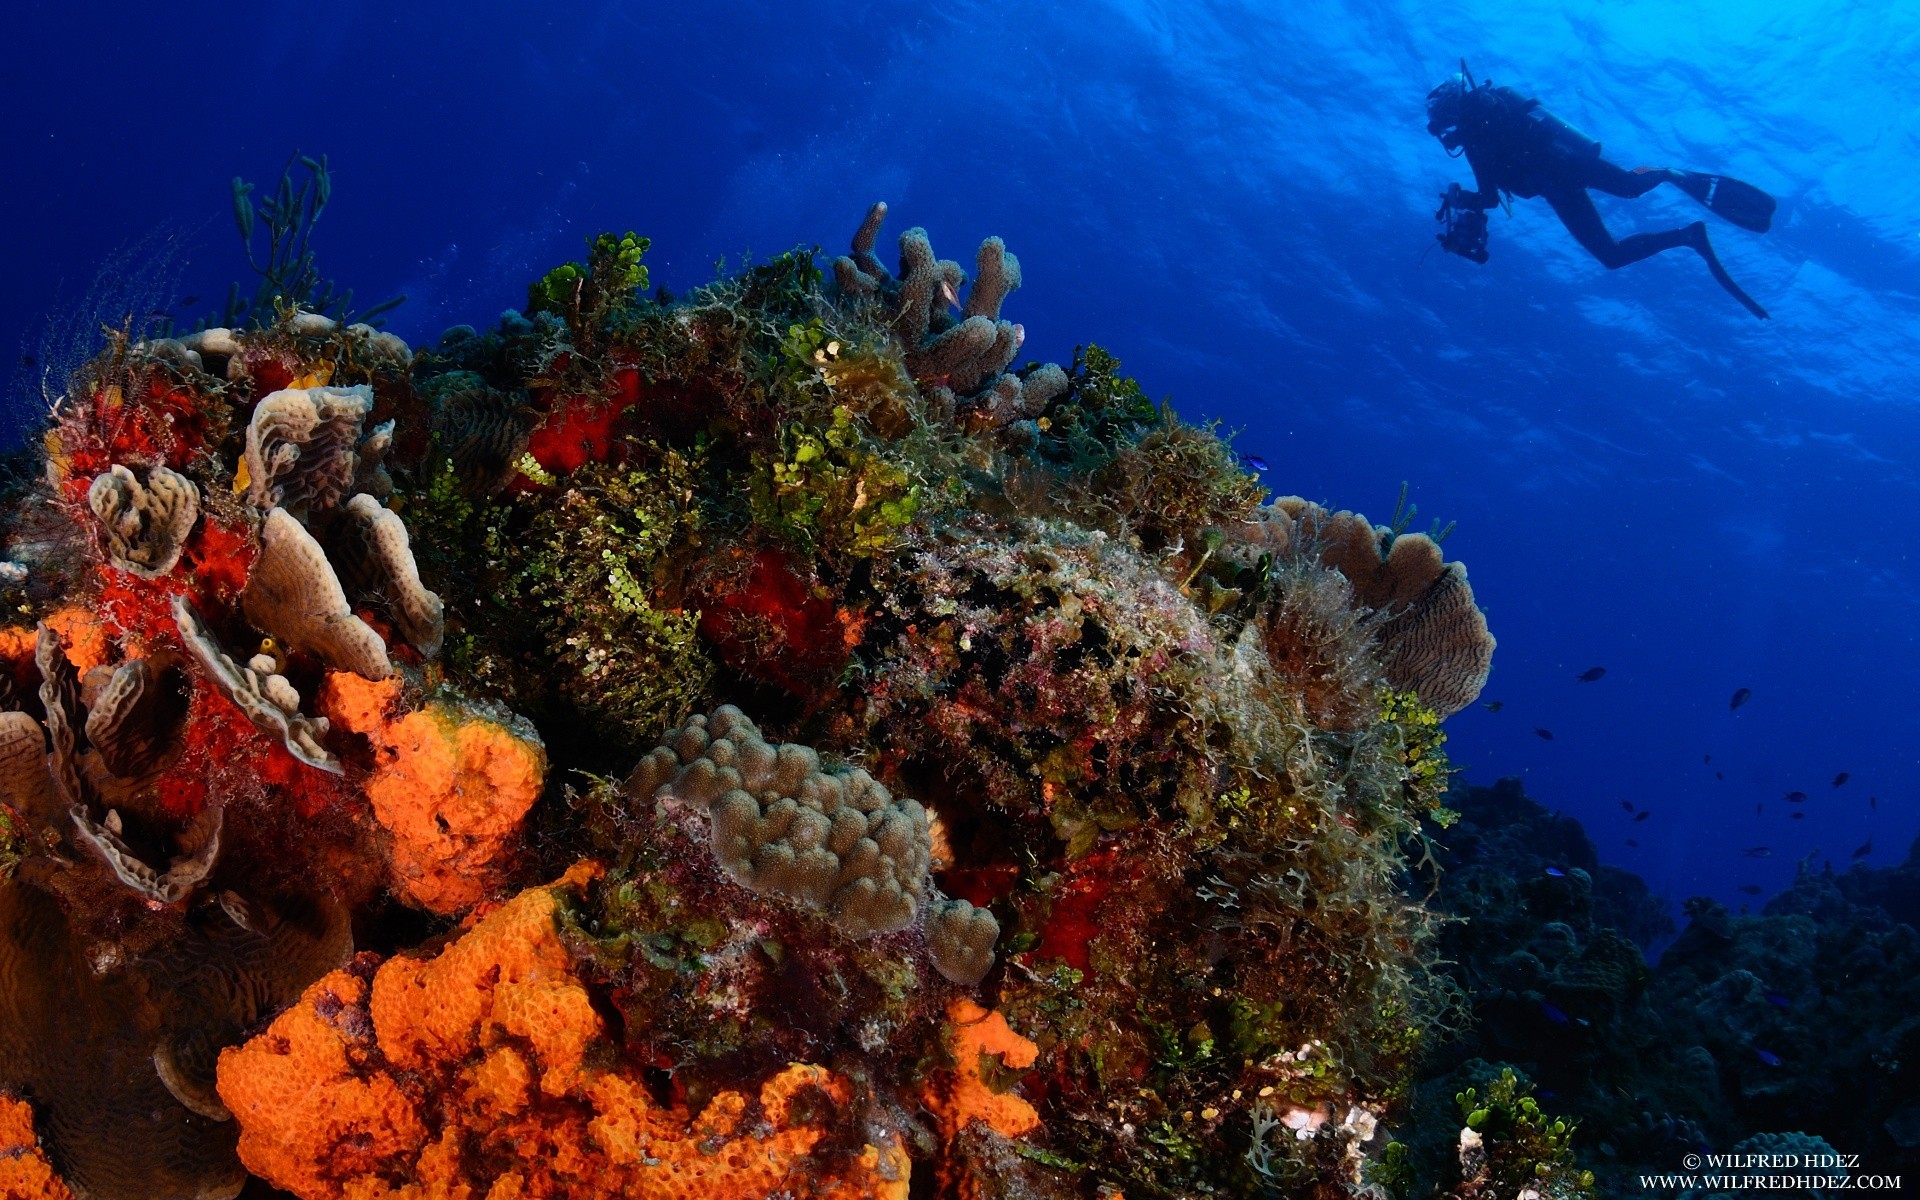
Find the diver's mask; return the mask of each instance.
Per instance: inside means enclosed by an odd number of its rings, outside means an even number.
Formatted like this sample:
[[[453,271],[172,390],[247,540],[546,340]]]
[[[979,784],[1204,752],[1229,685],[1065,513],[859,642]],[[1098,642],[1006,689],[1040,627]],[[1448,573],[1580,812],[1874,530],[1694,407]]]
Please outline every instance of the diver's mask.
[[[1427,131],[1439,139],[1449,152],[1458,149],[1462,143],[1460,129],[1470,88],[1464,76],[1455,76],[1428,92],[1426,104],[1428,117]]]

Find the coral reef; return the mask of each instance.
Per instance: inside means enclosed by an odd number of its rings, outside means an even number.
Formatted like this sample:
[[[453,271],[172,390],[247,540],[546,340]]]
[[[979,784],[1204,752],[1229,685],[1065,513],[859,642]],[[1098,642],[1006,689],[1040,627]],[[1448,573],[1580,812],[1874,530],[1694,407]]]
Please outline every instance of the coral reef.
[[[308,238],[331,193],[324,160],[299,160],[268,203],[235,186],[236,223],[269,241],[254,301],[179,339],[118,336],[71,378],[1,523],[8,602],[28,623],[0,636],[0,862],[7,934],[0,957],[0,1082],[32,1104],[48,1164],[90,1198],[233,1196],[254,1176],[301,1197],[487,1195],[1076,1197],[1337,1194],[1413,1161],[1382,1127],[1412,1109],[1415,1064],[1462,1004],[1436,966],[1437,919],[1410,884],[1451,814],[1442,720],[1478,694],[1494,646],[1460,568],[1431,539],[1265,492],[1214,427],[1184,422],[1090,344],[1063,365],[1017,362],[1025,331],[1002,315],[1022,267],[997,237],[981,242],[971,276],[910,229],[892,273],[874,255],[885,206],[875,206],[829,277],[804,250],[742,267],[683,297],[647,292],[646,238],[608,232],[530,286],[526,308],[415,351],[361,322],[313,267]],[[1602,993],[1625,958],[1594,953],[1580,970]]]
[[[1447,803],[1461,814],[1445,849],[1437,906],[1463,919],[1447,926],[1439,941],[1478,1018],[1470,1034],[1430,1059],[1415,1113],[1412,1163],[1424,1177],[1446,1180],[1455,1148],[1438,1140],[1455,1094],[1514,1068],[1556,1112],[1577,1124],[1570,1147],[1607,1193],[1634,1189],[1641,1174],[1668,1172],[1688,1153],[1729,1152],[1790,1130],[1856,1156],[1864,1169],[1896,1171],[1919,1163],[1920,1082],[1907,1064],[1914,1061],[1920,939],[1911,923],[1920,847],[1900,866],[1835,872],[1803,864],[1793,885],[1756,912],[1735,914],[1705,897],[1686,902],[1687,925],[1651,965],[1642,950],[1672,936],[1674,924],[1638,878],[1602,864],[1576,821],[1543,811],[1510,779],[1492,788],[1458,789]]]

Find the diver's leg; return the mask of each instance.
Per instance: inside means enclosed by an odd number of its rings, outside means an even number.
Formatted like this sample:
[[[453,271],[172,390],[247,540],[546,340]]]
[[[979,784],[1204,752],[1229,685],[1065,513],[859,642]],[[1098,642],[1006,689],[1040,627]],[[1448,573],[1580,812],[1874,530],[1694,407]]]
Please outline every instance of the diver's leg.
[[[1613,270],[1670,249],[1691,245],[1691,235],[1686,228],[1651,234],[1637,234],[1617,242],[1604,225],[1592,200],[1582,188],[1548,190],[1541,193],[1572,236],[1606,268]]]
[[[1669,169],[1641,167],[1631,171],[1598,157],[1583,160],[1579,181],[1582,187],[1629,199],[1638,198],[1663,183],[1679,183],[1683,173]]]
[[[1670,249],[1685,247],[1693,249],[1700,255],[1717,282],[1756,317],[1767,320],[1769,314],[1731,279],[1713,251],[1703,222],[1695,222],[1682,228],[1649,234],[1637,234],[1617,242],[1606,228],[1589,196],[1582,190],[1554,190],[1541,193],[1576,240],[1610,271]]]

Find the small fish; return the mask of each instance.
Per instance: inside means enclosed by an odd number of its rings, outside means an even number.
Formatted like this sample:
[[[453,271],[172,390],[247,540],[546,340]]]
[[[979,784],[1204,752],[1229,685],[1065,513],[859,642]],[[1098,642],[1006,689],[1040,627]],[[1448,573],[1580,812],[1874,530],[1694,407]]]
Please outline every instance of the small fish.
[[[1768,1050],[1758,1047],[1753,1047],[1755,1054],[1762,1063],[1770,1067],[1777,1067],[1781,1065],[1783,1060],[1776,1054]]]
[[[1805,814],[1803,811],[1795,810],[1789,814],[1791,819],[1800,820],[1805,819]]]
[[[1756,815],[1761,815],[1763,812],[1763,802],[1756,802]]]
[[[1852,852],[1851,859],[1858,860],[1867,857],[1872,853],[1873,846],[1871,837],[1869,837],[1866,842]]]
[[[1791,998],[1777,991],[1768,991],[1764,997],[1768,1003],[1780,1008],[1790,1008],[1792,1004]]]
[[[1635,811],[1635,807],[1630,801],[1622,799],[1620,803],[1623,810],[1631,813]]]
[[[1757,846],[1745,849],[1743,852],[1744,856],[1754,858],[1762,858],[1770,856],[1772,852],[1769,846]]]
[[[1239,457],[1242,465],[1256,472],[1263,473],[1269,469],[1268,463],[1260,456],[1248,454],[1244,454]]]
[[[960,300],[951,282],[943,279],[940,284],[941,294],[949,306],[955,308],[960,308]]]
[[[1630,847],[1638,848],[1639,844],[1637,840],[1633,838],[1625,838],[1625,844]]]
[[[1545,870],[1545,874],[1551,877],[1564,877],[1566,873],[1561,868],[1549,866]]]
[[[1026,332],[1023,324],[1015,323],[1013,327],[1014,335],[1014,348],[1017,350],[1023,345],[1026,337]]]
[[[1482,707],[1490,712],[1497,713],[1504,707],[1504,702],[1495,700],[1484,703]]]
[[[1752,896],[1760,895],[1764,890],[1761,886],[1750,884],[1748,885],[1743,885],[1738,889],[1741,893]]]
[[[201,298],[196,295],[189,295],[181,300],[178,307],[185,308],[194,306],[199,303]]]
[[[1569,1024],[1571,1020],[1565,1012],[1544,999],[1539,1002],[1539,1010],[1547,1019],[1557,1024]]]
[[[1831,786],[1837,788],[1846,784],[1850,778],[1850,772],[1842,771],[1837,774],[1831,782]]]
[[[1870,795],[1869,799],[1870,809],[1877,811],[1877,795]]]
[[[1636,823],[1641,822],[1647,819],[1651,816],[1650,810],[1641,810],[1635,814],[1632,820]]]
[[[1535,727],[1534,733],[1543,740],[1550,741],[1554,740],[1554,735],[1549,729]]]
[[[287,659],[284,648],[277,640],[270,636],[261,638],[256,650],[256,656],[264,656],[272,660],[275,674],[285,672]]]
[[[1808,797],[1806,793],[1799,791],[1791,791],[1784,794],[1784,798],[1791,803],[1803,803],[1807,801]]]
[[[38,361],[34,355],[30,354],[22,354],[19,361],[21,367],[30,369],[37,365]]]
[[[1720,781],[1724,781],[1724,773],[1716,770],[1715,775],[1716,780]]]
[[[1732,694],[1729,705],[1730,711],[1739,709],[1751,699],[1752,693],[1751,688],[1741,687]]]
[[[1711,764],[1711,753],[1703,754],[1703,764]]]
[[[1604,677],[1608,671],[1605,667],[1595,666],[1581,673],[1575,677],[1577,681],[1585,683],[1595,682]]]

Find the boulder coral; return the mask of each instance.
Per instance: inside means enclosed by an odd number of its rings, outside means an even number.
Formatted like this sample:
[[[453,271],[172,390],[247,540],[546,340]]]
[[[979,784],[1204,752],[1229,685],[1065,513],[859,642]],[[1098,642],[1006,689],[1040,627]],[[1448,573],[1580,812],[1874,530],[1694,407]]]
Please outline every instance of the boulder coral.
[[[609,1068],[610,1035],[559,933],[559,909],[576,899],[594,871],[576,868],[555,885],[529,890],[489,914],[433,958],[404,955],[377,966],[368,955],[318,981],[259,1037],[221,1057],[220,1092],[241,1126],[240,1156],[253,1172],[304,1200],[467,1195],[582,1198],[615,1195],[666,1200],[784,1195],[904,1200],[911,1169],[896,1134],[860,1144],[848,1127],[854,1093],[849,1081],[821,1067],[793,1063],[749,1092],[719,1092],[696,1111],[659,1102],[649,1084],[630,1071]]]

